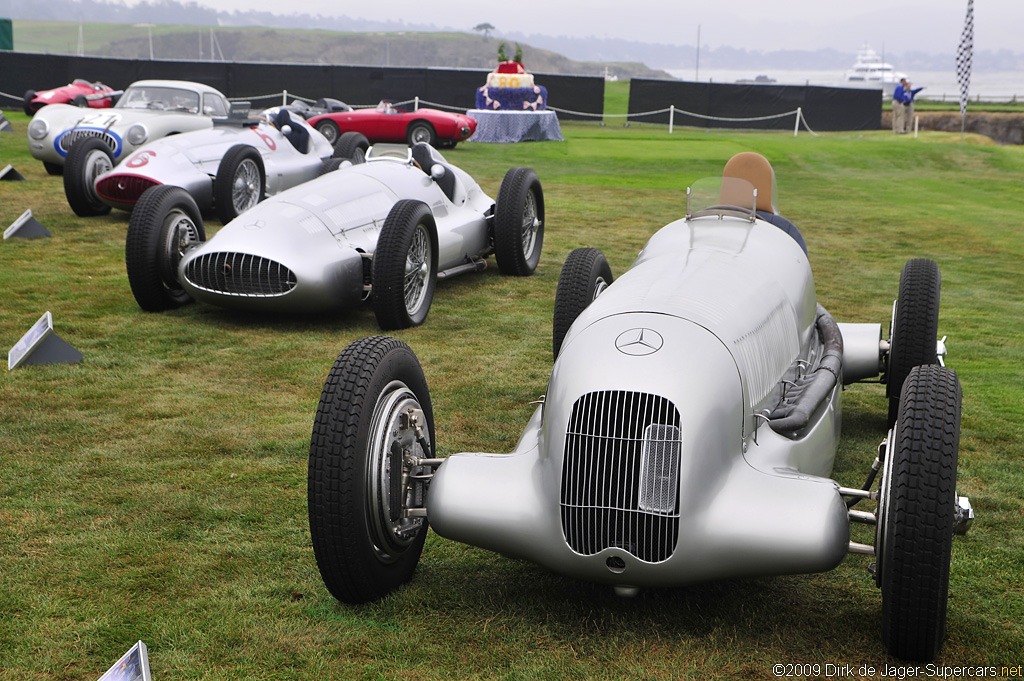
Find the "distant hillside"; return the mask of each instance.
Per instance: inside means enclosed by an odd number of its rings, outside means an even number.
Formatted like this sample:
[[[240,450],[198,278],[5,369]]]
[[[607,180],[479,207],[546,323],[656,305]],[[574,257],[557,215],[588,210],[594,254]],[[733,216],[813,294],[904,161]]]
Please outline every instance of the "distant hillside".
[[[374,21],[333,14],[329,16],[304,13],[304,3],[279,8],[289,15],[252,10],[224,11],[198,5],[194,0],[133,0],[129,3],[116,0],[1,0],[0,15],[15,19],[15,49],[27,51],[75,52],[78,44],[78,22],[111,22],[122,27],[103,36],[102,45],[108,44],[113,34],[138,35],[147,33],[137,25],[152,25],[155,40],[167,27],[195,34],[202,27],[269,27],[280,30],[315,28],[324,31],[338,31],[340,35],[375,32],[423,34],[438,31],[450,35],[463,29],[470,38],[472,21],[463,26],[450,27],[424,23],[410,23],[403,20]],[[497,28],[495,34],[498,38],[565,55],[578,63],[596,62],[602,72],[605,64],[614,65],[622,78],[635,67],[650,65],[656,69],[693,69],[697,60],[694,43],[651,43],[608,36],[598,37],[511,33]],[[702,68],[747,69],[761,73],[772,69],[846,69],[856,56],[853,50],[826,49],[804,50],[792,45],[779,45],[779,49],[760,50],[726,46],[711,47],[704,45],[699,53]],[[930,44],[926,52],[909,44],[883,50],[887,59],[903,70],[939,70],[951,68],[953,54]],[[981,71],[1024,69],[1024,53],[986,49],[978,42],[974,56],[974,68]],[[66,26],[59,49],[39,46],[54,41],[36,36],[30,28],[19,28],[34,22],[52,22]],[[102,56],[90,42],[90,35],[85,35],[86,53]],[[358,7],[339,3],[335,10],[358,12]],[[198,36],[187,51],[188,55],[198,53]],[[736,43],[743,46],[743,30],[735,33]],[[143,55],[148,57],[148,38]]]
[[[421,66],[490,70],[496,65],[499,44],[506,42],[509,55],[515,52],[516,43],[477,34],[403,31],[370,33],[252,27],[216,27],[204,27],[162,25],[152,27],[152,48],[155,58],[210,60],[211,56],[228,61],[340,64],[366,66]],[[620,78],[672,78],[666,72],[649,68],[642,63],[590,62],[575,61],[555,52],[520,43],[525,64],[530,72],[575,75],[603,75],[606,70]],[[147,58],[151,52],[148,29],[130,25],[104,24],[82,24],[83,49],[86,55],[134,58]],[[79,32],[78,23],[15,21],[15,49],[30,51],[67,53],[76,51]]]

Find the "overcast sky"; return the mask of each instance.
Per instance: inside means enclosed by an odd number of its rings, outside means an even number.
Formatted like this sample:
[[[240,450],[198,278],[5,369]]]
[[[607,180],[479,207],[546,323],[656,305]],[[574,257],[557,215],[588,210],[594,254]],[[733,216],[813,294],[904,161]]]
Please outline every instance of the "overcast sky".
[[[618,38],[648,42],[695,45],[700,24],[702,46],[728,46],[759,50],[835,48],[853,54],[866,41],[877,50],[898,53],[914,50],[939,53],[957,49],[968,0],[853,0],[845,3],[832,0],[723,0],[716,2],[686,0],[519,0],[508,2],[467,2],[463,0],[380,0],[376,2],[347,2],[343,0],[305,0],[295,3],[283,3],[279,0],[197,0],[197,4],[223,10],[258,10],[279,13],[291,12],[394,21],[466,30],[486,21],[496,27],[498,35],[509,32]],[[1024,51],[1020,35],[1024,25],[1024,0],[975,0],[975,49]]]

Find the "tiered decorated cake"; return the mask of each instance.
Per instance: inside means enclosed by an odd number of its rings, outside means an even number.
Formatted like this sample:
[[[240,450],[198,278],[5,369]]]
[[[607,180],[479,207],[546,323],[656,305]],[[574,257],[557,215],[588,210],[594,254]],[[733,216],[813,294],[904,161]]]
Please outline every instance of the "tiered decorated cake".
[[[538,111],[546,109],[547,91],[543,86],[536,85],[532,74],[527,74],[522,64],[516,61],[504,61],[499,63],[496,70],[488,74],[486,85],[478,89],[476,95],[476,108],[487,110],[526,111]]]

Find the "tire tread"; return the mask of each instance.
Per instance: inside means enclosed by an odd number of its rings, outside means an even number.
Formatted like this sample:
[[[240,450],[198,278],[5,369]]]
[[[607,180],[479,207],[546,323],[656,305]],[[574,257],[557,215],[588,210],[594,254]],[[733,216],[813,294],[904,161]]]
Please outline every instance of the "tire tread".
[[[900,418],[896,425],[894,451],[888,457],[893,468],[886,543],[881,568],[883,639],[891,654],[905,660],[930,661],[937,655],[944,638],[954,516],[962,391],[955,372],[935,365],[914,367],[905,381],[901,397]]]

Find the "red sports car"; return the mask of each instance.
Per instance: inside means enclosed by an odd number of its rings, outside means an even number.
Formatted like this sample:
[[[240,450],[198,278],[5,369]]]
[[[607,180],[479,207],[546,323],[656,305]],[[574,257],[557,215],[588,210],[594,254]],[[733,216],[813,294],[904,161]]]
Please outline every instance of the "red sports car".
[[[468,139],[476,130],[476,120],[468,116],[427,108],[410,111],[397,108],[387,101],[381,101],[375,109],[363,109],[323,114],[309,118],[307,122],[324,135],[332,144],[345,132],[358,132],[366,136],[371,143],[382,142],[398,142],[412,144],[424,142],[436,147],[453,147],[459,142]]]
[[[90,82],[83,79],[76,79],[71,83],[61,87],[39,92],[32,90],[27,91],[24,96],[24,110],[27,116],[32,116],[41,108],[50,104],[64,103],[82,107],[99,108],[109,108],[116,102],[116,96],[121,93],[100,82]]]

